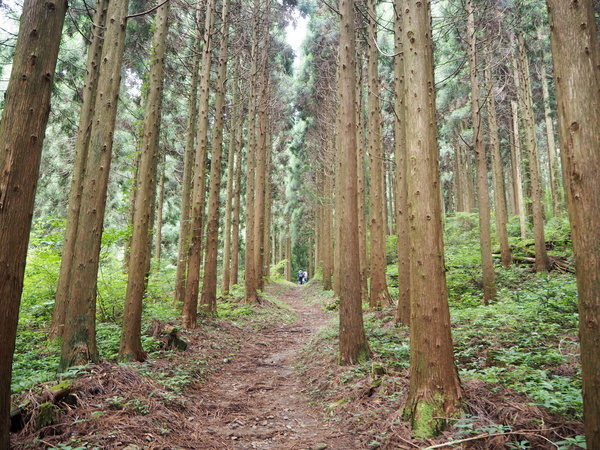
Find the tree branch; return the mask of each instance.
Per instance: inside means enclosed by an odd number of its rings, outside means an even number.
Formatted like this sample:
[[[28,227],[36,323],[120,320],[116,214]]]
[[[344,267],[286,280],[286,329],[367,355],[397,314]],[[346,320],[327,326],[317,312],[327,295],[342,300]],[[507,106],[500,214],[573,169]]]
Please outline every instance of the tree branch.
[[[127,16],[126,19],[134,18],[142,16],[150,13],[156,10],[168,2],[170,0],[164,0],[163,2],[150,9],[149,10]]]

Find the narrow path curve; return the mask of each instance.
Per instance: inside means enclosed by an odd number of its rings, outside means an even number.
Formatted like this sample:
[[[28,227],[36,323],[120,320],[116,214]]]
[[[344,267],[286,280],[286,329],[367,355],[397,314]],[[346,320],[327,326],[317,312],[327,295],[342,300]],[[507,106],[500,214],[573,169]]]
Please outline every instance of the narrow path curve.
[[[318,407],[310,406],[304,393],[307,387],[302,385],[294,369],[300,350],[309,340],[312,335],[328,321],[328,315],[316,306],[308,304],[302,300],[302,286],[294,286],[280,298],[296,312],[298,318],[294,323],[264,329],[251,336],[228,365],[209,382],[198,386],[198,396],[204,416],[198,418],[197,434],[190,438],[210,445],[201,448],[222,449],[313,449],[355,449],[366,448],[355,435],[351,434],[339,422],[323,420],[323,411]]]

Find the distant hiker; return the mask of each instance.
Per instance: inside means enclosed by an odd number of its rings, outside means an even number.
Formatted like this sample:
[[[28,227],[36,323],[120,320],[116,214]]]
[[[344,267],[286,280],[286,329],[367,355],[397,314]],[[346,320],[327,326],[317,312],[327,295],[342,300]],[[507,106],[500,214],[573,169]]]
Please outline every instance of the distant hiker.
[[[298,272],[298,284],[301,285],[303,284],[304,280],[304,272],[301,268]]]
[[[308,275],[307,271],[303,271],[303,283],[306,283],[308,280]]]

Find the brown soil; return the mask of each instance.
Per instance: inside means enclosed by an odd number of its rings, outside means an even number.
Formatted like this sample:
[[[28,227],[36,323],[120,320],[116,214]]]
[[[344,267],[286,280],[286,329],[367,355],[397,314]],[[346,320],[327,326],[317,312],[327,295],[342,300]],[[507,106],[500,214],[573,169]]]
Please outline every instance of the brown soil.
[[[305,387],[294,371],[301,349],[330,316],[315,305],[309,305],[302,300],[302,286],[291,286],[281,298],[295,311],[297,318],[293,323],[269,324],[256,330],[241,328],[221,320],[208,319],[199,326],[199,331],[182,336],[190,345],[184,353],[170,353],[171,358],[145,362],[143,366],[156,375],[142,377],[137,366],[121,366],[106,362],[100,364],[73,383],[72,406],[61,404],[60,423],[35,431],[37,407],[23,431],[13,436],[13,448],[63,448],[59,444],[85,448],[172,449],[351,449],[367,448],[361,437],[354,435],[339,422],[325,419],[321,408],[309,405]],[[195,359],[210,362],[196,369],[197,380],[178,396],[152,380],[158,374],[171,372],[181,365],[188,366]],[[27,399],[38,405],[39,391],[28,394]]]
[[[213,449],[341,449],[364,448],[360,440],[337,422],[323,420],[323,412],[318,408],[309,406],[305,394],[305,388],[296,375],[294,367],[298,359],[301,347],[308,342],[312,334],[325,324],[329,316],[317,307],[306,304],[301,297],[301,287],[297,286],[290,289],[283,299],[296,312],[297,320],[290,324],[266,328],[252,336],[247,336],[248,340],[242,347],[231,363],[224,367],[223,372],[209,382],[198,386],[197,398],[203,406],[203,416],[197,419],[202,423],[197,439],[204,443],[202,448]]]
[[[103,362],[76,379],[71,386],[72,394],[57,406],[58,423],[35,430],[38,406],[48,394],[44,389],[33,391],[19,399],[18,404],[28,399],[33,407],[24,429],[13,435],[13,448],[18,449],[32,448],[93,449],[306,449],[419,449],[474,436],[455,426],[434,440],[416,440],[400,415],[408,388],[408,370],[388,366],[383,377],[336,365],[333,340],[315,339],[316,334],[334,314],[306,300],[318,296],[319,286],[278,285],[268,287],[270,295],[283,301],[295,312],[296,320],[288,320],[290,314],[265,299],[254,309],[256,316],[240,325],[224,320],[205,318],[193,332],[180,332],[189,345],[185,352],[165,351],[158,357],[142,364],[122,365]],[[525,395],[477,381],[465,382],[466,412],[470,418],[468,424],[478,437],[457,443],[463,449],[513,449],[518,441],[528,440],[532,449],[556,449],[554,443],[564,437],[582,434],[582,425],[549,414],[544,408],[534,405]],[[386,363],[373,354],[375,362]],[[382,310],[381,315],[394,316]],[[391,320],[384,326],[395,326]]]

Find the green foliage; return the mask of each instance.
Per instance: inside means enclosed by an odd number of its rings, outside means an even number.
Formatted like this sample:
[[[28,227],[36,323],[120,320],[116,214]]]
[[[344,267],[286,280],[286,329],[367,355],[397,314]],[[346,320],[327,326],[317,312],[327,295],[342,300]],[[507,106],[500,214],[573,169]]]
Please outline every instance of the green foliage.
[[[469,213],[458,213],[454,216],[446,219],[445,236],[445,257],[446,261],[448,294],[450,303],[455,306],[476,306],[481,302],[482,294],[481,255],[478,250],[479,244],[479,232],[477,215]]]
[[[224,319],[235,320],[244,317],[252,316],[254,313],[254,308],[250,304],[242,303],[238,301],[227,301],[219,302],[218,307],[218,313],[219,317]]]
[[[398,239],[397,235],[387,235],[386,238],[386,264],[389,265],[393,264],[397,262],[397,249]]]
[[[380,312],[370,312],[365,315],[365,327],[368,342],[375,359],[381,360],[385,366],[389,366],[403,368],[408,368],[409,364],[409,345],[407,329],[400,329],[396,327],[392,309]]]
[[[499,302],[488,306],[477,305],[453,310],[455,353],[463,376],[480,378],[490,383],[497,383],[528,394],[533,399],[552,411],[576,418],[581,418],[581,381],[578,367],[577,324],[577,295],[575,279],[571,276],[547,276],[542,278],[530,275],[528,279],[520,281],[520,289],[513,291],[503,288],[499,292]]]
[[[288,262],[289,261],[284,259],[276,264],[275,265],[271,265],[270,272],[271,279],[276,280],[283,280],[285,277],[285,268]]]

